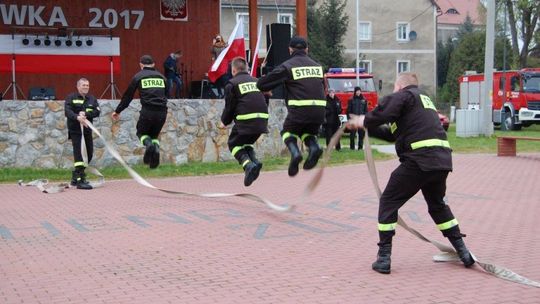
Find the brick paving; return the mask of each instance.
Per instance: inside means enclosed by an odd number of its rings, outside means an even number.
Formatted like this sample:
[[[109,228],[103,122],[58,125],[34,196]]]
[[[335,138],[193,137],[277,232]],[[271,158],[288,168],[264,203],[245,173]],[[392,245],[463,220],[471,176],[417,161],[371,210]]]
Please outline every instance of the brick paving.
[[[131,181],[108,181],[103,188],[87,191],[69,189],[66,193],[46,195],[33,188],[22,188],[15,185],[0,185],[0,303],[394,303],[446,304],[469,303],[540,303],[540,289],[508,282],[484,273],[479,267],[468,269],[457,263],[433,263],[432,256],[438,252],[432,245],[419,241],[399,227],[395,239],[391,275],[382,275],[370,270],[377,250],[376,220],[377,202],[365,164],[328,168],[321,184],[307,203],[299,205],[294,213],[276,213],[257,203],[236,198],[214,200],[173,196],[142,187]],[[493,155],[454,155],[455,170],[448,179],[448,200],[467,236],[466,243],[480,259],[506,267],[533,280],[540,281],[540,154],[526,154],[516,157],[497,157]],[[284,171],[266,172],[249,188],[242,187],[242,174],[150,180],[160,187],[197,192],[242,192],[248,190],[279,203],[297,203],[305,185],[313,173],[302,171],[292,180]],[[402,209],[401,214],[406,221],[429,237],[445,241],[429,218],[425,204],[419,194]],[[384,184],[397,163],[396,159],[377,163],[380,183]]]

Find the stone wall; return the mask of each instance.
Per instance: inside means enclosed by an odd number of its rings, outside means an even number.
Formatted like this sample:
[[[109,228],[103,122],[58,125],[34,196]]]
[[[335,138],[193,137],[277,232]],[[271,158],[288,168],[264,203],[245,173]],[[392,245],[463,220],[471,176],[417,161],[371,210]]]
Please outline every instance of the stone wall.
[[[64,101],[0,101],[0,167],[12,167],[68,168],[73,166],[72,144],[67,137],[66,120],[64,113]],[[160,135],[162,163],[180,164],[193,161],[211,162],[229,160],[233,159],[227,147],[227,142],[230,126],[225,130],[217,128],[224,105],[224,100],[170,100],[167,120]],[[135,134],[137,121],[139,116],[140,104],[138,100],[134,100],[128,108],[122,112],[120,120],[114,123],[110,116],[118,104],[118,100],[100,100],[101,116],[94,120],[94,124],[107,139],[120,153],[129,164],[142,163],[143,148]],[[260,157],[280,155],[284,149],[279,132],[287,112],[283,100],[270,100],[269,134],[262,135],[255,146]],[[94,137],[94,157],[92,164],[98,167],[113,165],[117,163],[105,149],[101,140]]]

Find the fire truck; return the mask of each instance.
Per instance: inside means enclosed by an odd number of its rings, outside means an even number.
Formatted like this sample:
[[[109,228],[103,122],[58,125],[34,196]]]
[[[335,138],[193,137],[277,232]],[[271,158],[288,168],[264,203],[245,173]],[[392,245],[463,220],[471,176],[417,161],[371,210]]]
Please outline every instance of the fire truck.
[[[492,108],[492,120],[495,125],[499,125],[502,130],[520,130],[523,126],[526,127],[535,124],[540,124],[540,68],[526,68],[518,71],[498,71],[493,73],[493,87],[491,92],[493,97]],[[460,88],[460,107],[463,109],[479,109],[480,100],[483,98],[484,74],[469,73],[459,78]]]
[[[354,89],[357,85],[355,68],[330,68],[328,72],[324,76],[327,91],[333,89],[341,102],[342,110],[342,114],[346,114],[348,102],[352,97],[354,92]],[[365,69],[358,69],[359,82],[358,86],[362,89],[362,94],[368,103],[368,110],[371,111],[377,104],[378,100],[378,96],[373,79],[373,74],[366,73]]]

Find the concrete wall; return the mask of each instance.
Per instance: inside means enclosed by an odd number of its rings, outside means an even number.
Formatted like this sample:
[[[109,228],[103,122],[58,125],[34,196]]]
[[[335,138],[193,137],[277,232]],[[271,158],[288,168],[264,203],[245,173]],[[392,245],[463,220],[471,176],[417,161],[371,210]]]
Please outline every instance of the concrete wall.
[[[0,167],[13,167],[68,168],[73,166],[72,144],[67,138],[66,119],[64,113],[64,101],[1,101],[0,106]],[[180,164],[193,161],[213,162],[233,159],[227,147],[227,141],[230,127],[226,130],[217,128],[224,105],[224,100],[169,100],[169,108],[167,120],[160,134],[162,163]],[[100,131],[115,147],[129,164],[142,163],[143,148],[135,134],[137,121],[139,116],[140,104],[138,100],[134,100],[128,108],[122,112],[120,121],[113,122],[110,115],[118,104],[118,100],[100,100],[101,116],[93,122]],[[270,100],[269,134],[262,135],[256,145],[256,150],[261,158],[280,155],[284,149],[279,133],[287,112],[283,100]],[[93,164],[100,167],[118,164],[105,149],[101,140],[94,138],[95,150]]]

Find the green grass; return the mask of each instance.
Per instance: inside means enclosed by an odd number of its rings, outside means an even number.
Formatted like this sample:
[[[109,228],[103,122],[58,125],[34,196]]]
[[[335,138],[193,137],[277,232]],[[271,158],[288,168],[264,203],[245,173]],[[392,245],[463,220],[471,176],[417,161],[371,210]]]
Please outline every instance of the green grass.
[[[151,170],[147,166],[141,165],[136,165],[132,168],[145,178],[169,177],[180,176],[193,176],[223,174],[234,173],[241,173],[242,169],[236,161],[227,161],[225,162],[217,162],[211,163],[193,162],[181,165],[163,164],[156,169]],[[40,178],[46,178],[52,181],[68,181],[71,177],[70,169],[7,168],[2,168],[0,176],[0,183],[12,183],[21,180],[28,181]],[[341,152],[334,152],[329,162],[329,166],[357,163],[364,160],[364,155],[362,151],[352,151],[343,148]],[[289,157],[276,157],[263,159],[264,166],[263,171],[286,170],[288,165]],[[119,165],[99,169],[102,174],[108,179],[125,179],[130,177],[123,167]],[[391,156],[374,151],[374,159],[389,159]]]
[[[237,173],[243,172],[236,161],[211,163],[193,162],[181,165],[163,164],[159,168],[152,170],[143,165],[137,165],[133,167],[142,177],[149,178],[183,176],[192,176]],[[451,125],[447,135],[454,153],[496,153],[496,136],[508,135],[536,137],[540,138],[540,125],[535,125],[518,131],[504,132],[496,129],[493,136],[487,137],[483,136],[466,138],[456,137],[455,126]],[[26,181],[41,178],[47,178],[52,181],[65,181],[71,179],[70,170],[66,169],[7,168],[1,168],[0,183],[12,183],[22,179]],[[352,151],[348,149],[349,144],[348,133],[341,140],[342,151],[333,153],[329,165],[339,165],[357,163],[364,160],[364,155],[362,151]],[[264,171],[281,170],[286,170],[289,157],[276,157],[264,159]],[[99,169],[109,179],[122,179],[129,178],[128,174],[120,165]],[[540,152],[540,143],[533,141],[518,141],[517,152]],[[393,156],[379,153],[373,150],[374,158],[378,160],[392,158]],[[371,144],[390,144],[384,141],[372,138]],[[320,138],[320,144],[324,147],[324,140]]]

